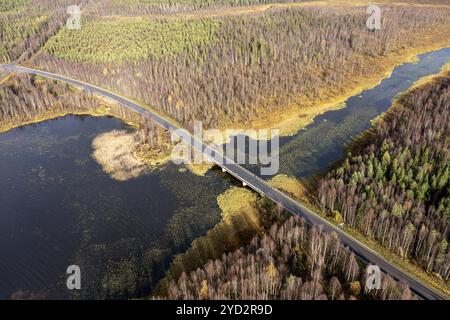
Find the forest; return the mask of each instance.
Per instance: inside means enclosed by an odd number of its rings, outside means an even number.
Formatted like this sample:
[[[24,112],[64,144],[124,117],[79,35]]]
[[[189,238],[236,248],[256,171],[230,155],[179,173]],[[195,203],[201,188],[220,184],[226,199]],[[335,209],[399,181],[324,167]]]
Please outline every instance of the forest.
[[[310,227],[298,217],[292,217],[284,221],[279,219],[260,235],[255,236],[248,244],[232,252],[224,253],[221,258],[209,261],[204,265],[189,273],[183,272],[179,278],[172,281],[168,284],[164,298],[173,299],[233,299],[260,300],[275,299],[295,300],[394,299],[416,299],[408,287],[397,283],[388,276],[382,275],[381,290],[368,292],[364,290],[365,278],[365,267],[357,260],[353,254],[340,243],[335,234],[326,234],[319,229]]]
[[[399,98],[390,112],[366,135],[356,145],[340,166],[328,174],[319,184],[317,194],[319,205],[331,215],[351,227],[357,229],[364,235],[376,241],[404,258],[412,259],[425,270],[447,281],[450,275],[450,249],[448,245],[450,216],[450,139],[450,71],[430,82],[414,88]]]
[[[37,76],[17,75],[0,85],[0,128],[15,127],[52,114],[64,114],[70,112],[86,112],[97,107],[98,102],[87,95],[82,91],[77,91],[61,83],[48,81]]]
[[[48,39],[55,35],[65,22],[66,18],[65,12],[67,7],[71,2],[70,0],[58,0],[54,1],[50,0],[2,0],[0,4],[0,63],[17,62],[26,61],[44,45]],[[81,4],[85,3],[85,0],[80,0]]]
[[[0,4],[0,12],[5,12],[22,9],[23,8],[29,3],[29,0],[3,0]]]
[[[297,4],[311,2],[315,0],[105,0],[99,1],[91,0],[87,8],[86,13],[90,15],[120,15],[124,14],[131,15],[154,14],[179,14],[195,12],[206,12],[218,9],[225,9],[233,7],[242,7],[264,5],[268,6],[279,3],[290,4]],[[377,2],[384,5],[386,3],[402,3],[437,4],[448,4],[447,0],[412,0],[408,1],[402,0],[381,0]],[[342,0],[338,1],[327,1],[330,3],[337,2],[341,4],[346,3],[351,3],[360,4],[362,3],[354,0]]]
[[[136,62],[150,56],[155,58],[176,56],[179,52],[195,50],[197,46],[209,44],[220,24],[216,21],[206,20],[197,20],[185,21],[179,20],[164,22],[153,21],[145,18],[124,18],[119,20],[111,18],[95,22],[88,22],[84,24],[82,29],[78,31],[63,29],[47,42],[44,49],[51,54],[64,59],[69,59],[78,63],[106,63],[121,64],[125,62]],[[108,69],[105,69],[105,76],[108,76]]]
[[[387,66],[392,64],[389,56],[401,54],[408,48],[414,48],[420,43],[438,41],[439,33],[434,33],[435,40],[425,39],[424,30],[441,29],[450,23],[450,8],[392,6],[384,10],[383,18],[384,32],[370,32],[365,25],[367,17],[365,8],[348,6],[328,8],[319,6],[310,8],[272,9],[264,13],[231,17],[225,17],[184,22],[190,25],[181,35],[177,30],[181,23],[163,18],[147,24],[157,33],[146,41],[140,41],[145,34],[137,24],[143,18],[121,17],[87,18],[85,29],[68,31],[63,28],[54,39],[49,41],[31,61],[36,67],[90,82],[134,98],[152,106],[174,118],[186,127],[191,128],[193,120],[202,120],[205,127],[221,127],[248,124],[292,107],[298,110],[321,100],[337,96],[376,75],[385,74]],[[129,49],[126,54],[114,52],[113,44],[121,40]],[[192,38],[197,39],[190,45],[182,44]],[[105,34],[109,42],[96,39]],[[169,46],[179,41],[175,49]],[[164,39],[163,47],[158,39]],[[124,36],[124,31],[131,32]]]
[[[369,32],[365,26],[367,15],[363,7],[276,9],[244,16],[182,20],[163,17],[150,21],[136,14],[195,11],[216,6],[238,6],[271,2],[255,0],[218,1],[196,0],[114,0],[81,2],[87,13],[81,31],[66,30],[64,11],[70,1],[31,0],[9,1],[0,3],[0,61],[27,60],[36,67],[63,74],[105,87],[153,106],[190,128],[194,120],[202,120],[205,127],[245,124],[283,110],[293,104],[299,108],[328,95],[338,95],[360,80],[387,68],[377,64],[426,40],[423,30],[438,30],[450,25],[450,8],[389,6],[383,13],[383,32]],[[450,216],[449,145],[450,77],[438,78],[433,84],[414,89],[398,101],[394,112],[388,114],[351,154],[319,184],[317,198],[322,210],[407,259],[412,259],[426,271],[448,281],[450,273],[450,256],[448,228]],[[216,299],[414,299],[407,287],[384,275],[381,293],[364,293],[364,265],[332,235],[307,226],[300,218],[264,220],[264,230],[247,243],[171,280],[163,298]],[[67,113],[95,113],[100,109],[123,119],[141,121],[117,106],[107,106],[91,95],[59,83],[32,76],[16,75],[0,85],[0,130]],[[148,292],[148,277],[154,283],[160,275],[153,274],[171,253],[153,251],[150,258],[138,262],[149,268],[140,273],[135,258],[118,262],[116,268],[124,272],[122,280],[106,275],[104,287],[96,287],[94,291],[105,297],[131,297]],[[195,233],[181,234],[180,221],[170,224],[170,241],[183,248]],[[154,127],[141,125],[143,129],[139,135],[145,144],[157,143],[159,132]],[[131,15],[126,17],[98,17],[100,12]],[[423,3],[446,3],[442,1],[423,0]],[[195,217],[198,208],[189,209]],[[31,6],[37,10],[25,10]]]
[[[171,14],[193,12],[221,8],[244,6],[258,5],[276,3],[286,3],[290,2],[297,3],[312,1],[312,0],[233,0],[104,0],[102,1],[91,1],[88,6],[86,12],[91,15],[120,15],[125,13],[129,15],[156,14]]]
[[[170,146],[168,133],[154,123],[145,120],[142,116],[119,105],[104,101],[90,93],[75,88],[57,81],[52,81],[33,75],[19,74],[6,81],[6,83],[0,84],[0,132],[33,122],[45,120],[70,114],[108,115],[116,117],[135,126],[137,130],[134,135],[136,146],[132,152],[139,155],[139,159],[148,162],[155,157],[152,153],[170,152],[166,149]]]

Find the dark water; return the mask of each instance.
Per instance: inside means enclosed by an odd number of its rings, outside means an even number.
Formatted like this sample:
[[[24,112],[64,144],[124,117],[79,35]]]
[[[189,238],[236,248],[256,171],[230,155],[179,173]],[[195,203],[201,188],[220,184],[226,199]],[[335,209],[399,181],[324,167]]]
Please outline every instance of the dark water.
[[[144,291],[148,288],[140,287],[153,277],[158,277],[164,268],[164,261],[190,243],[193,238],[203,234],[220,220],[220,212],[215,198],[232,183],[216,170],[210,171],[204,179],[188,172],[179,172],[180,168],[170,163],[163,168],[132,180],[121,182],[111,179],[92,158],[92,141],[98,134],[116,129],[128,129],[121,121],[111,118],[69,116],[63,118],[16,129],[0,136],[0,298],[7,298],[19,290],[28,291],[27,296],[69,298],[65,283],[67,267],[74,263],[82,268],[82,286],[87,290],[80,292],[80,297],[125,297],[122,292]],[[118,286],[117,281],[128,284]],[[145,268],[154,268],[142,273]]]
[[[295,135],[287,137],[281,137],[279,143],[280,167],[278,173],[286,174],[300,178],[304,178],[324,171],[330,167],[334,162],[343,158],[345,145],[352,141],[352,139],[370,128],[372,120],[387,110],[396,96],[407,89],[417,80],[425,76],[438,73],[443,65],[450,60],[450,47],[440,50],[421,55],[417,63],[409,63],[396,67],[391,76],[383,80],[379,85],[356,96],[351,97],[345,103],[347,107],[333,111],[329,111],[314,118],[313,122]],[[224,148],[235,148],[235,153],[244,156],[248,153],[249,138],[246,138],[246,146],[237,146],[236,137],[233,145],[227,144]],[[273,176],[261,176],[260,168],[255,165],[245,165],[249,170],[265,179],[269,179]]]
[[[389,78],[383,80],[379,85],[356,96],[349,98],[346,102],[346,107],[340,110],[330,111],[316,117],[312,123],[294,136],[280,138],[280,173],[301,177],[306,177],[325,170],[334,162],[342,158],[345,144],[349,143],[352,138],[362,133],[371,127],[371,120],[375,118],[387,110],[396,96],[410,87],[414,82],[422,77],[439,72],[442,66],[450,60],[450,48],[448,48],[418,56],[420,61],[416,63],[409,63],[396,67]]]

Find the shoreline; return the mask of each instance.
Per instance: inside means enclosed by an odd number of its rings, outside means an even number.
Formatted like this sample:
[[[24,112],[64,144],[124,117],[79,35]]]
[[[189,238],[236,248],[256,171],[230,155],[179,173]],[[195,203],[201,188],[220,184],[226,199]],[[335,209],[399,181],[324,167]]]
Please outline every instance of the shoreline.
[[[369,78],[365,77],[354,79],[352,81],[343,92],[333,92],[324,97],[313,99],[305,99],[302,104],[293,103],[286,108],[278,107],[274,111],[268,112],[259,119],[251,120],[250,123],[230,122],[220,126],[220,130],[224,133],[224,144],[231,138],[225,135],[225,128],[232,128],[237,130],[250,127],[255,130],[264,129],[279,129],[280,137],[292,136],[313,122],[314,118],[329,111],[342,109],[346,107],[345,102],[350,98],[359,94],[364,91],[372,89],[391,76],[394,69],[407,63],[412,63],[418,60],[418,56],[447,48],[450,48],[450,35],[445,27],[441,27],[438,34],[441,38],[437,43],[420,46],[399,53],[398,50],[389,55],[382,57],[377,57],[364,61],[365,64],[375,66],[376,69],[373,76]],[[70,115],[105,116],[110,116],[115,117],[136,128],[140,126],[128,120],[108,112],[110,104],[102,99],[102,101],[108,106],[104,106],[105,111],[100,108],[93,111],[79,112],[70,112],[50,114],[16,124],[0,125],[0,134],[20,127],[55,119]],[[135,101],[143,106],[147,105],[139,101]],[[382,61],[376,65],[374,62],[376,60]],[[328,91],[327,88],[322,88],[322,91]],[[5,82],[8,79],[4,79],[0,84]],[[258,137],[252,137],[254,140]],[[12,77],[11,73],[8,78]]]
[[[426,271],[411,258],[402,257],[374,240],[366,237],[358,229],[345,226],[346,232],[377,252],[400,269],[405,271],[424,282],[431,287],[450,297],[450,287],[444,279],[441,279],[433,274]],[[421,88],[431,84],[441,78],[450,76],[450,60],[447,64],[443,65],[438,73],[432,74],[421,78],[417,80],[407,89],[396,97],[389,108],[384,112],[371,121],[373,126],[354,138],[350,143],[349,147],[352,152],[356,152],[374,132],[375,125],[388,119],[391,114],[396,112],[396,108],[402,108],[401,100],[405,96],[416,90],[420,90]],[[335,225],[338,225],[340,221],[334,217],[328,215],[327,213],[320,210],[314,202],[306,201],[309,208]],[[308,190],[313,186],[295,177],[295,179]],[[315,194],[311,192],[309,199],[317,198]],[[345,160],[344,156],[339,162]]]
[[[348,90],[347,94],[334,95],[323,103],[310,107],[302,107],[294,106],[286,112],[280,111],[277,115],[282,119],[277,122],[272,120],[270,115],[258,121],[264,123],[269,120],[271,124],[270,129],[276,129],[277,126],[283,126],[280,130],[280,137],[294,135],[314,121],[315,117],[332,110],[338,110],[346,107],[346,101],[350,98],[359,94],[364,91],[375,87],[383,81],[391,76],[394,69],[404,64],[418,61],[418,56],[447,48],[450,48],[450,36],[446,38],[436,44],[425,46],[410,50],[404,53],[383,57],[387,62],[383,63],[376,67],[382,70],[383,66],[389,65],[389,69],[383,73],[382,78],[378,77],[372,77],[373,81],[369,81],[363,84]],[[99,101],[98,107],[91,110],[58,112],[56,113],[49,111],[30,120],[23,121],[17,124],[10,124],[0,125],[0,134],[9,132],[15,129],[30,125],[62,118],[70,115],[81,116],[104,117],[112,117],[117,119],[137,130],[141,127],[138,123],[117,114],[114,110],[117,106],[113,103],[99,97],[96,97]],[[196,175],[203,176],[211,169],[211,165],[203,165],[199,167],[186,166],[187,169]],[[154,166],[164,165],[167,161],[167,155],[161,154],[160,161],[150,163]],[[436,75],[429,75],[431,76],[419,80],[410,87],[407,92]],[[230,136],[226,135],[226,131],[222,130],[224,139],[223,144],[230,140]],[[135,155],[136,159],[141,159],[147,163],[145,154],[140,155]],[[383,116],[384,113],[374,118],[372,122]],[[450,68],[450,62],[441,68]],[[363,79],[357,79],[354,83],[361,83]],[[254,130],[265,128],[259,125]],[[257,140],[258,137],[251,136],[251,138]],[[9,78],[15,74],[10,74]],[[146,105],[136,101],[146,107]]]
[[[305,99],[304,105],[294,104],[284,110],[282,106],[267,114],[261,119],[252,120],[249,125],[244,124],[234,123],[236,127],[242,126],[251,127],[256,130],[266,128],[275,129],[279,129],[281,137],[294,135],[313,122],[315,117],[329,111],[342,109],[346,107],[345,102],[350,98],[359,94],[364,91],[372,89],[391,76],[395,68],[408,63],[413,63],[419,60],[418,56],[447,48],[450,48],[450,35],[445,27],[442,27],[438,34],[442,39],[436,43],[416,47],[399,53],[399,49],[391,54],[384,57],[376,57],[365,62],[366,64],[373,65],[379,70],[371,78],[358,78],[342,93],[334,93],[327,97],[314,100],[310,99]],[[381,60],[379,64],[374,64],[375,60]]]
[[[63,118],[67,116],[80,116],[103,117],[112,117],[117,119],[134,128],[139,127],[134,123],[125,119],[109,113],[95,110],[96,111],[82,111],[84,112],[69,111],[62,113],[57,113],[36,118],[19,123],[21,124],[0,126],[0,134],[8,133],[8,132],[24,127],[49,121],[55,120]]]
[[[444,281],[425,271],[411,259],[403,258],[392,252],[378,243],[364,236],[356,229],[347,227],[346,231],[363,243],[371,248],[373,248],[388,260],[399,268],[411,274],[415,277],[426,283],[431,287],[448,296],[450,295],[450,290]],[[306,203],[309,208],[335,225],[339,222],[334,218],[327,215],[317,208],[314,202],[315,195],[310,191],[311,185],[307,182],[292,176],[288,176],[280,174],[272,178],[270,183],[281,190],[292,195],[294,198]],[[173,259],[165,275],[154,288],[154,292],[159,293],[165,289],[165,285],[173,278],[173,268],[179,271],[182,259],[188,259],[196,249],[196,242],[208,239],[208,235],[194,239],[189,248],[185,252],[181,253],[177,257]],[[442,66],[441,71],[438,73],[423,77],[414,82],[409,88],[397,97],[387,111],[379,116],[381,118],[391,112],[395,112],[395,108],[398,101],[403,95],[432,82],[436,79],[450,72],[450,62]],[[214,227],[210,231],[225,224],[223,217],[220,222]],[[413,59],[418,56],[410,55]],[[185,265],[189,262],[185,260]],[[364,132],[368,132],[372,129],[370,129]],[[363,137],[358,138],[363,140]],[[351,142],[356,144],[356,141]]]

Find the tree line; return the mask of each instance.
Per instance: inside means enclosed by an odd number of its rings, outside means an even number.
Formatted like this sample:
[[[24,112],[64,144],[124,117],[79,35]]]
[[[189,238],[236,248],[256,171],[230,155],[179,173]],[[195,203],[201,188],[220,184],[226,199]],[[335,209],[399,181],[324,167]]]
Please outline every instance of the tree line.
[[[170,282],[168,286],[166,299],[254,299],[321,300],[330,299],[334,300],[353,299],[410,299],[415,298],[407,286],[397,283],[388,276],[382,274],[381,290],[364,293],[365,274],[363,265],[358,262],[353,253],[342,245],[335,234],[328,234],[319,229],[310,227],[300,218],[292,217],[286,221],[273,224],[267,233],[257,236],[248,244],[233,252],[223,254],[222,258],[211,260],[203,266],[188,274],[183,272],[179,278]]]
[[[161,149],[166,150],[169,138],[168,133],[154,123],[146,119],[139,114],[117,104],[105,102],[90,93],[75,88],[57,81],[51,81],[35,75],[17,74],[6,82],[0,85],[0,130],[12,128],[31,122],[42,120],[72,113],[84,113],[88,114],[101,112],[106,115],[111,115],[136,125],[138,130],[135,137],[140,143],[137,151],[144,154],[150,150]]]
[[[90,15],[120,15],[124,14],[131,15],[154,14],[170,14],[188,12],[193,12],[221,8],[240,6],[248,6],[252,5],[276,3],[297,2],[308,2],[313,0],[103,0],[101,1],[91,0],[85,12]]]
[[[219,19],[220,27],[214,34],[212,41],[187,48],[173,56],[150,57],[138,61],[117,63],[79,62],[73,57],[59,58],[44,48],[31,62],[41,68],[84,80],[122,93],[149,104],[171,116],[188,128],[192,127],[193,120],[202,120],[205,127],[218,127],[233,123],[245,124],[273,113],[293,104],[301,105],[303,101],[316,100],[332,91],[337,94],[345,89],[358,77],[366,78],[368,65],[375,62],[374,57],[384,57],[404,46],[413,45],[418,33],[450,22],[450,9],[423,7],[419,8],[391,7],[383,13],[383,32],[370,32],[365,25],[367,14],[358,8],[337,7],[333,8],[319,8],[276,10],[250,16],[226,17]],[[65,33],[64,46],[76,46],[71,40],[70,33]],[[203,23],[204,28],[214,27],[213,23]],[[160,24],[170,23],[161,19]]]
[[[318,201],[322,209],[336,215],[346,224],[357,229],[366,236],[378,242],[403,257],[413,259],[428,272],[432,272],[447,281],[450,275],[450,248],[448,248],[450,215],[450,151],[449,147],[450,127],[450,71],[430,83],[414,89],[400,98],[393,110],[373,130],[344,161],[341,165],[330,173],[320,183],[318,189]]]
[[[68,16],[66,12],[68,6],[73,2],[69,0],[28,0],[12,1],[8,0],[0,2],[0,63],[12,62],[18,59],[21,61],[26,61],[44,45],[46,41],[56,34],[65,23]],[[79,3],[84,6],[87,0],[80,0]]]

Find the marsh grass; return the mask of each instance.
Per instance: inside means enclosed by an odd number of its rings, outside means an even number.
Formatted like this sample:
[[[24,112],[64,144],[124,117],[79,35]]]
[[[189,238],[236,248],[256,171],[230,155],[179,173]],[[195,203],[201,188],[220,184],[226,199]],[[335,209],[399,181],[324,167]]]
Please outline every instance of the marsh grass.
[[[170,157],[168,154],[155,146],[147,145],[142,145],[137,133],[128,132],[123,130],[116,130],[101,134],[94,139],[92,145],[94,150],[92,154],[93,158],[101,165],[104,172],[108,174],[114,179],[120,181],[124,181],[136,178],[145,173],[168,161]]]
[[[137,142],[133,134],[125,131],[115,130],[111,132],[101,134],[94,139],[92,146],[94,150],[92,156],[102,167],[103,171],[108,174],[114,179],[121,181],[125,181],[137,177],[145,172],[148,168],[142,160],[134,156],[134,151],[137,145]]]
[[[176,255],[172,261],[164,278],[158,284],[155,288],[154,293],[158,294],[164,292],[168,283],[173,279],[177,279],[182,273],[192,271],[206,263],[210,259],[215,259],[220,257],[225,253],[238,248],[243,244],[247,242],[262,229],[261,220],[258,211],[258,196],[253,192],[245,188],[232,187],[217,197],[217,202],[222,212],[222,220],[217,224],[204,236],[195,239],[184,253]]]

